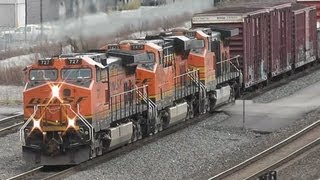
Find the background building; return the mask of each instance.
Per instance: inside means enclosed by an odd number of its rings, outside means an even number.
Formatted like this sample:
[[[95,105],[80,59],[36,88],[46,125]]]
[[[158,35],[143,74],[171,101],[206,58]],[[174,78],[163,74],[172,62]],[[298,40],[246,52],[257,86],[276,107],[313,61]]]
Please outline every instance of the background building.
[[[1,14],[0,19],[0,27],[13,27],[24,26],[25,24],[25,0],[0,0],[0,10]]]
[[[64,18],[77,17],[81,14],[90,13],[101,12],[105,12],[112,9],[118,9],[122,7],[126,4],[131,2],[133,0],[42,0],[42,14],[43,22],[52,21]],[[40,24],[40,18],[41,0],[27,0],[27,24]]]

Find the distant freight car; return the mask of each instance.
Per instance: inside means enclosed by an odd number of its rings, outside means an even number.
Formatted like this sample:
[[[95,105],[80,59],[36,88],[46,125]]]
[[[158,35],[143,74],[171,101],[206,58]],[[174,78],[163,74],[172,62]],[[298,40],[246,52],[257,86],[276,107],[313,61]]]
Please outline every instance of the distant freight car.
[[[291,34],[292,30],[292,26],[291,15],[292,17],[291,8],[291,3],[273,3],[271,4],[259,4],[259,7],[265,7],[270,12],[269,31],[270,45],[271,53],[270,51],[269,68],[270,76],[271,78],[287,72],[292,69],[292,57],[291,53],[292,49],[292,38]]]
[[[320,28],[320,0],[297,0],[298,3],[303,4],[309,6],[315,6],[317,10],[317,28]]]
[[[163,5],[167,3],[166,0],[142,0],[141,3],[142,6],[154,6]]]
[[[232,28],[239,28],[239,35],[232,37],[230,41],[230,52],[231,56],[241,55],[240,64],[240,68],[242,69],[244,78],[244,87],[247,88],[258,84],[267,80],[268,73],[269,47],[268,31],[267,31],[269,24],[269,14],[267,10],[263,8],[256,8],[235,7],[231,8],[224,8],[195,15],[192,19],[192,27],[199,27],[218,26]]]
[[[317,52],[317,40],[316,17],[316,8],[313,6],[306,6],[299,4],[295,4],[292,6],[293,22],[294,24],[292,34],[293,39],[292,40],[293,47],[292,49],[292,53],[294,61],[294,67],[297,68],[316,60]]]

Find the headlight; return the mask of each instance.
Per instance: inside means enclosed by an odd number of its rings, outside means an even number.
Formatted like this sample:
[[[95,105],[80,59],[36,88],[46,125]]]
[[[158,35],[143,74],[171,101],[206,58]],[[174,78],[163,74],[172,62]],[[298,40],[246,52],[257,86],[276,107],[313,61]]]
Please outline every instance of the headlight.
[[[39,119],[40,120],[33,119],[33,126],[32,130],[37,129],[39,129],[41,132],[41,124],[40,126],[41,120]]]
[[[60,89],[57,85],[53,85],[51,88],[52,92],[52,98],[56,98],[55,97],[59,99],[60,99],[59,95],[59,91]]]
[[[69,118],[68,116],[67,120],[68,118],[68,127],[66,128],[75,128],[75,124],[76,118]]]

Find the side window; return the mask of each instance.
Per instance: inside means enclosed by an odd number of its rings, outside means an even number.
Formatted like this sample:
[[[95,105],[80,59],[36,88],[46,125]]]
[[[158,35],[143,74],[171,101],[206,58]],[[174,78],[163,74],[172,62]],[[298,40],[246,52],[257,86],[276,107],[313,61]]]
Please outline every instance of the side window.
[[[105,92],[105,104],[109,104],[110,100],[110,93],[109,89],[106,89]]]
[[[102,78],[101,80],[102,72],[100,68],[97,68],[96,71],[96,81],[99,82],[102,80]]]
[[[159,63],[160,65],[163,64],[163,58],[161,56],[159,51],[158,50]]]
[[[108,71],[107,69],[103,69],[97,68],[96,71],[96,81],[99,82],[101,81],[106,82],[108,81]]]

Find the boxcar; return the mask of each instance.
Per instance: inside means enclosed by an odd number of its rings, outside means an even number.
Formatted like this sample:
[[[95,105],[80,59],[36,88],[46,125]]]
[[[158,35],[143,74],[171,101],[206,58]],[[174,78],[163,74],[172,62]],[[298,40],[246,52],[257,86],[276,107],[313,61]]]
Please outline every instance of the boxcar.
[[[291,3],[286,3],[282,4],[274,4],[264,5],[265,8],[269,10],[270,14],[270,19],[269,23],[270,23],[269,29],[270,35],[269,33],[270,43],[270,54],[269,67],[270,77],[274,77],[287,72],[292,69],[292,63],[291,51],[292,53],[291,42],[292,25],[291,16],[292,16],[291,11]]]
[[[316,60],[317,52],[317,41],[316,18],[316,8],[313,6],[305,6],[301,4],[293,4],[292,8],[293,20],[292,38],[292,42],[293,46],[292,49],[292,53],[294,61],[294,68],[298,68],[308,63],[312,62]]]
[[[224,8],[195,15],[192,19],[192,27],[205,27],[216,26],[230,28],[239,28],[239,35],[232,37],[230,41],[230,52],[231,56],[240,55],[240,65],[243,75],[244,88],[248,88],[267,80],[268,72],[269,49],[268,30],[268,10],[262,8],[229,7],[231,8]]]
[[[315,6],[317,10],[315,11],[317,11],[316,15],[317,13],[317,28],[320,28],[320,0],[297,0],[297,3],[299,3],[309,6]]]

